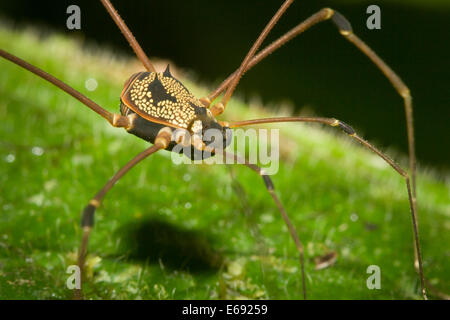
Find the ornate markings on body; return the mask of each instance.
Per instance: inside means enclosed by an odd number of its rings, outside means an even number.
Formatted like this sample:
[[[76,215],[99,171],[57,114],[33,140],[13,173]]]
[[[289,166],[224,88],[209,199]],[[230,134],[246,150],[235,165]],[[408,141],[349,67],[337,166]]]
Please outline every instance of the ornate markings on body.
[[[206,109],[202,103],[193,95],[176,79],[170,74],[169,65],[163,73],[145,72],[141,72],[131,77],[126,85],[121,97],[126,106],[143,117],[162,121],[179,128],[187,129],[194,119],[200,114],[204,114]]]

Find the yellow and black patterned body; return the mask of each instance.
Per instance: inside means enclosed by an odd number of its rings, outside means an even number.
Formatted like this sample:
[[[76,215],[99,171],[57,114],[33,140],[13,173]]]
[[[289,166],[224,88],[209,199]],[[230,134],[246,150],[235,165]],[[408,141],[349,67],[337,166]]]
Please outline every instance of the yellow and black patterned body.
[[[127,131],[130,133],[152,143],[160,129],[164,127],[169,127],[174,130],[181,129],[187,130],[192,135],[199,130],[203,133],[209,129],[219,129],[223,134],[223,147],[228,146],[231,141],[231,130],[219,124],[208,109],[192,94],[188,90],[181,82],[172,76],[168,65],[166,69],[163,73],[148,72],[140,72],[135,74],[129,78],[125,85],[121,95],[121,115],[128,116],[135,114],[132,127]],[[172,142],[167,149],[171,151],[177,143]],[[212,141],[204,141],[205,145],[209,145]]]

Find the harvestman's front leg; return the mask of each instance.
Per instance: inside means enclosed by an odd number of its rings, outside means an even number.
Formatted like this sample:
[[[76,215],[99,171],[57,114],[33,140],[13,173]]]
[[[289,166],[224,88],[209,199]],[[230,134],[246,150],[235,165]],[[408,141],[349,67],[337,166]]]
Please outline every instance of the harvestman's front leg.
[[[223,150],[223,154],[224,154],[226,158],[232,158],[237,162],[235,163],[243,164],[251,169],[261,176],[263,180],[267,190],[273,199],[277,206],[288,228],[290,234],[295,243],[299,256],[301,269],[303,297],[306,301],[307,296],[306,291],[305,272],[304,267],[304,251],[302,243],[299,238],[297,233],[287,214],[287,213],[278,197],[275,192],[273,183],[269,175],[265,174],[264,170],[256,165],[250,164],[247,160],[242,158],[235,154],[231,154]]]
[[[418,226],[416,218],[415,206],[413,200],[409,176],[406,171],[401,168],[397,163],[388,156],[380,151],[373,145],[356,134],[356,133],[352,127],[343,122],[333,118],[307,117],[282,117],[278,118],[272,118],[249,120],[229,123],[227,122],[221,122],[221,125],[231,128],[241,127],[251,125],[268,123],[289,122],[313,122],[325,124],[334,127],[338,127],[348,135],[353,138],[364,146],[372,151],[380,157],[386,162],[399,174],[405,179],[407,189],[412,221],[415,244],[415,251],[417,255],[422,295],[425,300],[427,299],[425,285],[425,280],[423,272],[422,260],[419,237]]]
[[[318,23],[331,19],[338,29],[341,35],[347,39],[369,58],[382,72],[391,83],[401,97],[403,98],[406,117],[409,154],[409,166],[411,174],[412,190],[412,200],[417,214],[416,199],[416,164],[413,119],[412,98],[409,89],[397,74],[366,44],[354,34],[350,23],[341,13],[329,8],[323,8],[295,27],[263,49],[257,55],[255,50],[250,50],[249,54],[250,58],[244,60],[240,68],[223,81],[221,85],[209,95],[200,99],[207,107],[225,90],[230,96],[241,76],[273,52],[294,38]],[[211,110],[214,115],[223,113],[227,104],[220,102],[212,106]],[[272,24],[268,23],[268,29],[263,31],[255,44],[255,46],[260,38],[264,39],[276,22]],[[291,1],[287,0],[280,9],[279,12],[284,8],[281,14],[288,8],[283,6],[289,5]]]
[[[84,208],[82,216],[81,223],[83,233],[80,248],[78,255],[78,264],[82,277],[83,275],[83,270],[88,244],[89,237],[94,224],[94,215],[95,211],[100,205],[105,195],[115,184],[115,183],[133,167],[141,161],[159,150],[167,148],[171,140],[171,131],[167,126],[166,128],[161,129],[155,140],[155,144],[139,154],[130,161],[115,174],[95,196],[95,197],[90,200],[88,205]],[[82,298],[81,289],[75,291],[75,298]]]

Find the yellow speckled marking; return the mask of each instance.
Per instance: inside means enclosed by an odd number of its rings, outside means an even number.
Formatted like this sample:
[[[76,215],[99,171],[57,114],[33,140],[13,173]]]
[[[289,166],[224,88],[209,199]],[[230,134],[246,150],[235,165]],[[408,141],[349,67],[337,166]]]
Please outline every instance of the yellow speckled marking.
[[[203,104],[184,87],[181,83],[171,76],[166,76],[162,73],[146,72],[142,72],[129,81],[122,92],[121,98],[124,104],[142,117],[150,121],[169,125],[180,128],[187,129],[189,124],[197,117],[196,108],[205,108]],[[157,92],[152,92],[148,86],[159,80]]]

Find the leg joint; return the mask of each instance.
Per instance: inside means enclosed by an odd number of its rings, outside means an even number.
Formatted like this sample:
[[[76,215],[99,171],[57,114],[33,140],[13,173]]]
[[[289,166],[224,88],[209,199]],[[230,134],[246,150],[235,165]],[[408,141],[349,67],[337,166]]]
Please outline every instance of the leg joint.
[[[343,15],[336,11],[334,11],[334,13],[332,17],[331,18],[333,22],[337,27],[342,35],[346,36],[352,33],[353,33],[352,27],[350,23]]]
[[[325,16],[324,15],[324,20],[327,20],[331,18],[334,14],[334,10],[330,8],[323,8],[321,11],[323,12]]]
[[[270,191],[273,191],[274,189],[274,185],[271,179],[268,175],[261,173],[260,173],[263,179],[267,189]]]
[[[345,132],[346,134],[351,135],[355,135],[356,132],[355,131],[351,126],[339,120],[337,120],[335,119],[333,123],[330,124],[330,125],[335,127],[337,126]]]
[[[411,98],[411,94],[409,88],[405,86],[405,87],[400,90],[400,95],[404,98],[406,99]]]
[[[213,105],[211,109],[211,113],[215,116],[219,115],[223,113],[225,109],[225,107],[222,102],[219,102],[214,105]]]
[[[112,125],[115,127],[121,127],[126,128],[130,126],[129,119],[125,116],[120,115],[120,114],[115,113],[113,114]]]
[[[157,145],[157,144],[161,146],[161,148],[166,149],[169,145],[172,139],[172,130],[168,127],[163,127],[158,133],[158,134],[155,140],[155,145]]]
[[[211,103],[211,101],[209,97],[203,97],[199,99],[203,104],[205,107],[209,108],[209,107]]]
[[[96,208],[96,206],[90,203],[84,208],[82,216],[81,225],[83,228],[88,227],[90,228],[93,227],[94,223],[94,215]]]

